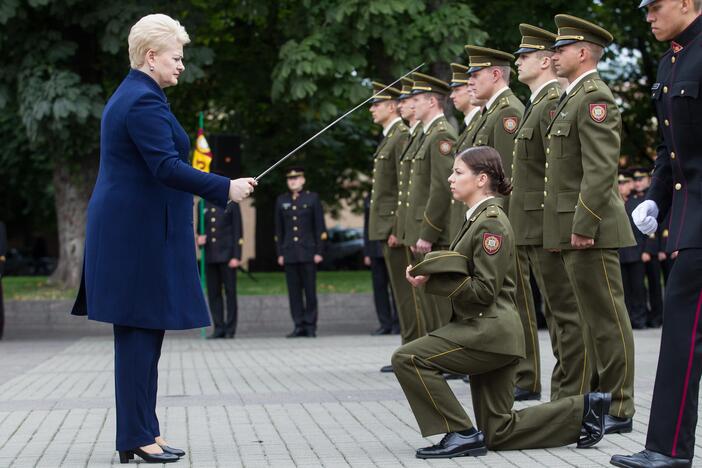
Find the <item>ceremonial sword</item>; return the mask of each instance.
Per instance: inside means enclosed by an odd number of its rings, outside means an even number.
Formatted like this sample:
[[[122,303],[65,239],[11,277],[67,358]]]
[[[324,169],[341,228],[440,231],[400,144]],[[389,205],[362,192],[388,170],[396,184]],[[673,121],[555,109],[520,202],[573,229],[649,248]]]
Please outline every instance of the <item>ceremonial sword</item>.
[[[399,82],[404,78],[421,68],[426,63],[422,63],[393,82],[388,85],[384,88],[342,115],[311,137],[297,147],[279,160],[255,178],[257,182],[264,176],[288,159],[305,146],[332,127],[352,113],[370,101],[395,84]]]

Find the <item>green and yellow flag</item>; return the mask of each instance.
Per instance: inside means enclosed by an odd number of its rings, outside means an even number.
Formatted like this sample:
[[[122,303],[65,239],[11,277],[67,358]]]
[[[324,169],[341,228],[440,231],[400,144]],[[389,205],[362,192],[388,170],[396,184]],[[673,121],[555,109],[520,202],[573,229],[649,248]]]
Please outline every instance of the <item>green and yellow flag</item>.
[[[197,169],[204,172],[210,172],[210,166],[213,156],[213,155],[204,134],[204,130],[201,126],[198,130],[198,135],[196,141],[195,148],[193,152],[192,166]]]

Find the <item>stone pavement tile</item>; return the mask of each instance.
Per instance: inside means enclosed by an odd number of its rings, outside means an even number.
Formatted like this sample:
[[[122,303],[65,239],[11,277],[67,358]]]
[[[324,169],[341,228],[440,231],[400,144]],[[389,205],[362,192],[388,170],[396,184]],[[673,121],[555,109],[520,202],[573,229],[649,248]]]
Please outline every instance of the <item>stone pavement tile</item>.
[[[415,420],[394,376],[377,372],[398,344],[397,337],[338,336],[296,341],[279,338],[266,338],[208,341],[193,337],[169,337],[165,340],[159,370],[160,376],[158,413],[162,433],[170,443],[189,452],[177,467],[414,467],[514,467],[608,466],[610,455],[641,450],[645,438],[659,338],[658,331],[636,332],[636,412],[632,434],[609,436],[594,449],[576,450],[574,446],[541,450],[490,452],[484,457],[434,461],[417,460],[413,455],[416,448],[436,443],[440,437],[421,438]],[[11,378],[0,381],[0,466],[76,467],[119,466],[114,446],[114,391],[111,337],[85,337],[72,344],[35,343],[36,358],[22,370],[0,366]],[[450,384],[467,411],[472,417],[470,388],[463,382],[453,380]],[[542,356],[544,392],[546,402],[553,357],[544,352]],[[542,349],[550,349],[546,333],[539,334]],[[515,403],[515,409],[531,406],[538,402]],[[702,441],[702,430],[698,433],[697,445]]]

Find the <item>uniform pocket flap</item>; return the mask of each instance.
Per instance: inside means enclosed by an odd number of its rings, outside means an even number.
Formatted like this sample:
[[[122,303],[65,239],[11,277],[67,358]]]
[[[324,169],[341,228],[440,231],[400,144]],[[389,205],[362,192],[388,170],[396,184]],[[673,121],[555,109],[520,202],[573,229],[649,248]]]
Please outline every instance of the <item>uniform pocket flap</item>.
[[[518,134],[516,138],[519,139],[524,139],[531,140],[533,136],[534,130],[533,128],[522,128]]]
[[[558,122],[554,123],[551,129],[550,136],[562,136],[566,137],[570,134],[571,128],[571,122]]]
[[[542,210],[544,201],[544,195],[542,191],[533,191],[531,192],[525,192],[524,197],[524,210],[527,211]]]
[[[672,85],[671,95],[674,97],[680,97],[697,98],[699,91],[699,81],[680,81],[682,82],[677,82]]]
[[[484,146],[488,144],[489,139],[488,135],[482,134],[480,134],[475,137],[474,146]]]
[[[379,215],[384,216],[390,215],[394,215],[397,204],[395,203],[389,202],[391,203],[384,202],[386,203],[379,204],[378,211]]]
[[[578,201],[579,192],[567,192],[565,193],[558,194],[557,207],[557,212],[574,212]]]

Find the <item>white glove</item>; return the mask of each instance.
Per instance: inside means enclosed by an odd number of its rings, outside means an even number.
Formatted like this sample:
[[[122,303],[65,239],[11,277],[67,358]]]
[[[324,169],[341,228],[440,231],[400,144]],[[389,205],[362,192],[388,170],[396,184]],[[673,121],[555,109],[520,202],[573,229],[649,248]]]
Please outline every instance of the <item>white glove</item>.
[[[657,218],[659,211],[657,204],[651,200],[645,200],[634,209],[631,216],[634,223],[642,233],[648,235],[654,233],[658,227]]]

